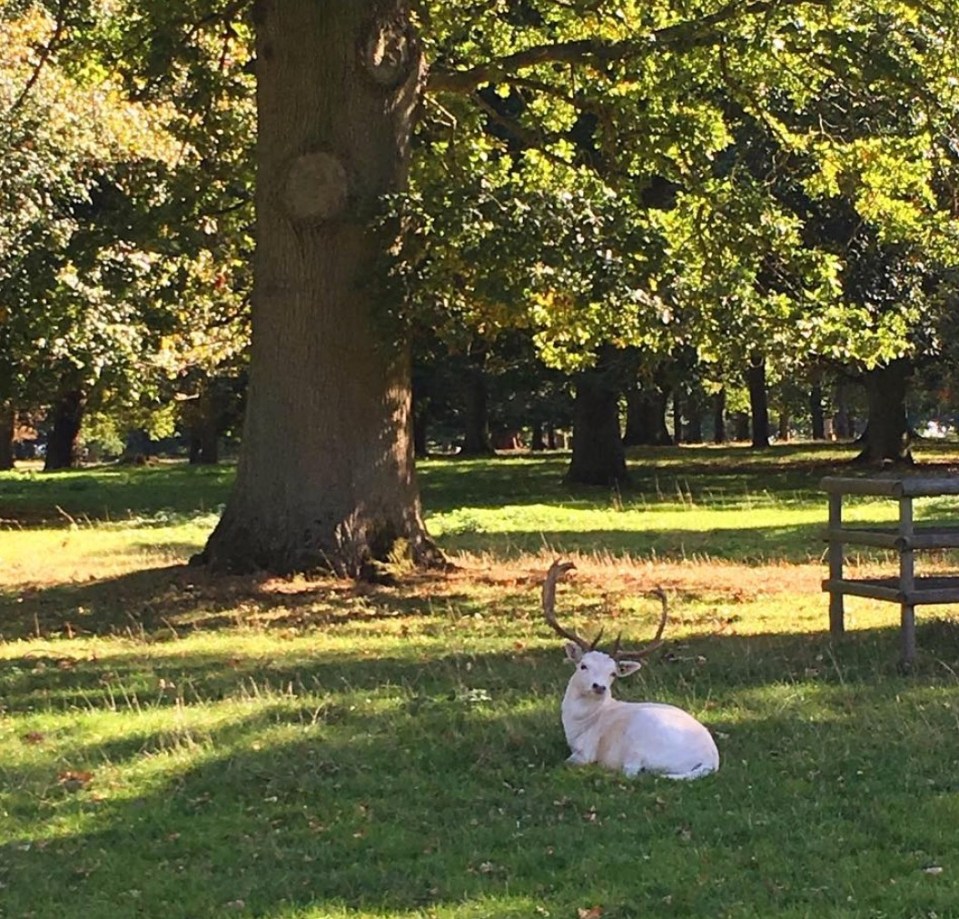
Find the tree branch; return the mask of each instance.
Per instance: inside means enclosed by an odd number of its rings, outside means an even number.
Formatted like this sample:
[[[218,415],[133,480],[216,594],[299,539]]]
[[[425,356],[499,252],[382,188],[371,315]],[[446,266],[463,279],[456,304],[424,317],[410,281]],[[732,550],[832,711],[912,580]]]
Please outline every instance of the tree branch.
[[[570,168],[572,164],[550,151],[546,141],[554,141],[558,139],[554,137],[550,138],[539,132],[525,127],[514,120],[503,115],[498,112],[478,94],[474,94],[473,99],[493,123],[497,124],[509,133],[527,149],[537,149],[544,156],[552,162],[566,168]]]
[[[588,39],[534,46],[477,66],[461,70],[434,69],[430,72],[427,89],[432,92],[468,93],[482,85],[508,80],[509,76],[525,69],[548,63],[592,64],[600,66],[642,57],[668,50],[683,52],[720,43],[724,36],[719,27],[735,19],[755,17],[802,5],[826,6],[832,0],[755,0],[745,4],[734,0],[713,13],[696,20],[681,22],[652,31],[637,39],[614,41]]]
[[[17,112],[25,102],[27,98],[39,79],[42,71],[60,42],[66,23],[66,15],[68,0],[59,0],[53,34],[41,51],[36,64],[29,78],[20,93],[11,105],[7,114],[11,115]]]

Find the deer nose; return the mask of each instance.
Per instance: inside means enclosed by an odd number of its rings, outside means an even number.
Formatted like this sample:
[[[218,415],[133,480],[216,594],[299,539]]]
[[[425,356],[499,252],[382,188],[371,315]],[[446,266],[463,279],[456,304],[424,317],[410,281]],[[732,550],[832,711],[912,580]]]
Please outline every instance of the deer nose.
[[[592,685],[592,689],[594,693],[599,694],[604,694],[606,690],[606,686],[594,682]]]

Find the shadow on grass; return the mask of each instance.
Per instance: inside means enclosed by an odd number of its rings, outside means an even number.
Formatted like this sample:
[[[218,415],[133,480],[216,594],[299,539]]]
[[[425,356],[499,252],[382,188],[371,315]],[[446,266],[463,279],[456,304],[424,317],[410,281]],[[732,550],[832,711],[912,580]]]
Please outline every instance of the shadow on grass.
[[[404,576],[404,592],[348,581],[285,583],[269,576],[213,576],[201,567],[175,565],[140,570],[108,579],[0,592],[0,640],[62,636],[123,634],[133,638],[166,634],[175,638],[179,630],[232,628],[261,617],[263,627],[322,627],[350,621],[372,621],[424,613],[424,600],[415,593],[421,583],[430,581],[432,574]],[[470,611],[477,602],[464,594],[444,594],[444,598]]]
[[[170,515],[187,518],[214,511],[226,501],[236,468],[231,464],[208,467],[168,462],[157,466],[136,467],[107,465],[57,473],[0,473],[0,525],[22,528],[68,526],[73,521],[119,521],[138,516],[146,523],[158,515],[167,523]],[[654,494],[693,493],[707,502],[712,493],[740,495],[757,490],[816,493],[820,476],[848,469],[835,445],[779,445],[764,451],[752,451],[742,446],[716,447],[635,448],[628,451],[632,484],[618,495]],[[462,507],[496,507],[506,504],[562,503],[590,507],[605,504],[612,493],[608,487],[571,487],[563,481],[570,460],[567,454],[501,456],[482,460],[435,459],[420,464],[418,472],[425,510],[436,514]]]
[[[153,764],[154,780],[136,796],[97,795],[97,783],[71,792],[50,775],[46,789],[18,800],[8,814],[23,830],[0,853],[0,878],[9,915],[108,917],[262,916],[327,916],[353,910],[423,913],[440,908],[461,916],[575,915],[576,908],[602,903],[604,917],[707,915],[950,915],[959,882],[950,872],[931,881],[922,869],[959,859],[954,823],[956,750],[944,755],[942,742],[954,736],[955,712],[931,699],[903,703],[904,688],[943,687],[934,681],[887,681],[876,673],[873,643],[889,637],[877,632],[835,652],[842,673],[821,660],[826,642],[810,635],[717,638],[705,672],[695,664],[662,665],[649,689],[709,682],[709,668],[720,668],[717,728],[725,762],[719,775],[691,785],[648,779],[628,783],[599,770],[566,770],[559,765],[566,753],[557,721],[558,685],[565,673],[556,653],[472,655],[467,686],[461,660],[310,660],[269,674],[280,682],[296,676],[303,698],[273,699],[261,711],[240,713],[195,737],[188,766],[158,732],[88,742],[71,753],[73,766]],[[176,655],[157,663],[181,668],[207,700],[230,665],[223,658]],[[803,672],[787,692],[744,711],[734,688],[792,680],[778,668],[786,660],[823,669]],[[37,763],[4,775],[7,789],[43,781]],[[388,705],[364,705],[362,695],[380,688]],[[954,632],[949,654],[959,653]]]
[[[545,547],[558,554],[563,553],[620,557],[634,556],[669,561],[694,559],[732,561],[750,564],[773,560],[802,563],[819,560],[825,551],[823,523],[774,527],[765,526],[713,529],[666,530],[658,529],[605,529],[595,531],[569,530],[516,529],[488,532],[465,529],[444,534],[438,541],[445,551],[481,554],[490,553],[499,558],[514,558],[527,553],[538,553]],[[861,554],[864,558],[870,551],[866,549]]]
[[[629,484],[615,489],[605,486],[571,486],[563,480],[569,464],[569,455],[503,457],[492,460],[444,460],[426,464],[420,472],[424,506],[429,513],[444,513],[463,507],[489,508],[510,505],[562,503],[566,506],[601,507],[613,500],[627,502],[641,495],[667,500],[696,498],[706,506],[719,495],[740,497],[756,490],[818,496],[820,478],[848,470],[847,463],[837,459],[834,445],[806,445],[800,448],[778,446],[767,451],[751,451],[743,447],[707,448],[633,448],[628,451]]]
[[[137,467],[106,465],[55,473],[10,473],[0,476],[0,521],[7,526],[33,527],[68,526],[76,520],[121,521],[133,516],[152,517],[158,514],[192,516],[213,512],[225,501],[236,469],[231,465],[209,466],[189,466],[183,462],[152,466]]]
[[[528,694],[559,698],[568,673],[561,646],[543,649],[521,646],[510,652],[462,651],[441,654],[410,639],[408,654],[357,657],[348,652],[315,652],[301,641],[287,645],[275,640],[261,651],[196,650],[173,638],[163,642],[131,643],[103,658],[69,655],[69,642],[57,656],[30,651],[0,660],[0,695],[3,711],[11,714],[35,711],[129,711],[235,699],[362,695],[386,686],[417,698],[455,697],[465,686],[500,697]],[[827,633],[700,634],[666,644],[639,676],[622,685],[619,695],[630,700],[649,698],[709,709],[711,695],[792,683],[845,688],[887,677],[894,690],[925,680],[959,681],[959,621],[930,618],[917,626],[918,659],[911,682],[898,675],[899,632],[896,626],[852,631],[837,640]],[[322,719],[352,720],[344,708],[323,702]],[[302,712],[318,716],[315,703]]]

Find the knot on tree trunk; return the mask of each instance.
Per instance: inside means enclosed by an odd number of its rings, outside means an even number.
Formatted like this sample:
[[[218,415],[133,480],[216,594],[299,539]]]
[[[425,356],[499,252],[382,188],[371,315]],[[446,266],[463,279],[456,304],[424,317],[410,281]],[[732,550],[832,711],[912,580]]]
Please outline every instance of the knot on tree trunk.
[[[389,89],[397,88],[405,83],[414,69],[419,67],[420,53],[417,38],[408,20],[403,4],[389,15],[377,17],[362,31],[358,49],[361,65],[377,85]]]
[[[283,201],[287,213],[296,222],[326,221],[338,216],[345,210],[348,202],[349,184],[346,169],[337,157],[327,152],[309,152],[301,155],[294,159],[287,172],[283,195]]]

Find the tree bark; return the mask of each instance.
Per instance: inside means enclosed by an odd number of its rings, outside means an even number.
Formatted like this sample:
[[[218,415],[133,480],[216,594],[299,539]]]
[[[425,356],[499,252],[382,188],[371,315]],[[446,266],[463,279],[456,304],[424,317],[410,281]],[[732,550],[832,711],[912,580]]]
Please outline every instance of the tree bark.
[[[882,465],[911,465],[913,461],[910,449],[911,436],[906,413],[906,395],[912,368],[908,360],[897,360],[886,366],[875,368],[864,375],[867,396],[868,416],[862,440],[862,449],[853,462]]]
[[[78,467],[79,463],[78,438],[86,405],[86,395],[81,389],[72,389],[62,394],[53,410],[53,426],[47,442],[44,471],[51,471]]]
[[[256,224],[250,389],[236,480],[221,520],[198,559],[216,570],[293,572],[320,568],[355,577],[376,577],[379,562],[401,552],[421,564],[439,559],[423,525],[413,457],[409,334],[388,308],[397,294],[387,286],[387,258],[397,234],[374,220],[383,195],[405,188],[413,122],[424,79],[423,57],[404,0],[259,0],[254,8],[258,110]]]
[[[598,485],[623,485],[629,483],[619,422],[619,391],[606,361],[602,357],[596,368],[579,374],[577,378],[574,405],[572,456],[566,479],[569,483]]]
[[[769,446],[769,420],[768,401],[766,387],[765,361],[760,355],[753,355],[746,373],[747,384],[749,392],[751,425],[751,444],[753,448],[765,448]]]
[[[15,464],[14,451],[14,439],[16,424],[16,411],[11,403],[2,403],[0,407],[0,471],[5,471],[13,469]]]

